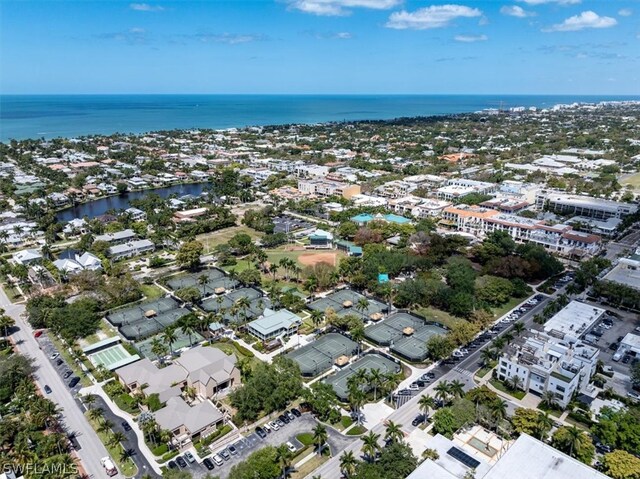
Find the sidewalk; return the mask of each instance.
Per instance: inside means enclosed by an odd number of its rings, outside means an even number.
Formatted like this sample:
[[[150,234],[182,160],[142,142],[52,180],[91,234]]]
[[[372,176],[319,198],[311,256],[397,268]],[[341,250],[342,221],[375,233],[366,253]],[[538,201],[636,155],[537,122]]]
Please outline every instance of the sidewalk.
[[[78,392],[83,396],[91,394],[101,397],[114,414],[127,418],[130,425],[138,440],[138,448],[157,474],[163,474],[157,462],[156,457],[149,449],[145,441],[144,434],[140,429],[137,422],[134,419],[132,415],[120,409],[103,390],[101,384],[97,384],[84,388]]]

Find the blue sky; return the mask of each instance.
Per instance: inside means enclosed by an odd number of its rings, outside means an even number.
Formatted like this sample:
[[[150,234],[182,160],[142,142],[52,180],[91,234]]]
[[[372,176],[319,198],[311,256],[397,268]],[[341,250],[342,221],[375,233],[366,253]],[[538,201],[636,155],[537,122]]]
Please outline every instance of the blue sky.
[[[142,1],[62,1],[0,0],[0,92],[5,93],[396,93],[609,94],[640,94],[640,0],[517,0],[505,1],[324,0]]]

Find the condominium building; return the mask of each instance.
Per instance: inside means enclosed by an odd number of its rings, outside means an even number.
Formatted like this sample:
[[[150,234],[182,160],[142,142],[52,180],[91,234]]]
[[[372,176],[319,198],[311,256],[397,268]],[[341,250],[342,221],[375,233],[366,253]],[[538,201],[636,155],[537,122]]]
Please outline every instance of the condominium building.
[[[375,188],[375,193],[380,196],[388,198],[398,198],[405,197],[413,191],[419,187],[416,184],[400,180],[394,180],[383,184]]]
[[[488,194],[494,192],[498,188],[498,184],[460,178],[455,178],[447,181],[445,186],[438,188],[436,192],[438,199],[449,200],[453,200],[473,193],[484,194]]]
[[[497,375],[499,379],[517,384],[520,389],[541,395],[547,392],[552,392],[558,404],[563,408],[567,407],[573,395],[577,391],[587,392],[587,387],[591,377],[595,372],[599,353],[598,349],[578,341],[573,342],[558,339],[544,333],[533,332],[530,336],[520,338],[508,346],[500,359],[497,369]]]
[[[572,195],[554,191],[541,191],[536,196],[536,207],[541,210],[549,210],[560,214],[577,215],[596,219],[621,218],[627,215],[636,213],[638,210],[638,205],[579,195]]]
[[[562,224],[556,225],[549,225],[542,221],[504,213],[480,206],[458,205],[447,207],[443,211],[441,224],[455,228],[461,232],[473,234],[479,237],[483,237],[494,231],[506,231],[516,242],[532,242],[542,245],[545,249],[564,256],[591,256],[597,253],[601,247],[601,236],[576,231],[569,225]]]
[[[305,195],[330,196],[339,195],[346,199],[350,199],[355,195],[360,194],[361,190],[360,185],[350,184],[341,182],[317,179],[300,179],[298,182],[298,190]]]

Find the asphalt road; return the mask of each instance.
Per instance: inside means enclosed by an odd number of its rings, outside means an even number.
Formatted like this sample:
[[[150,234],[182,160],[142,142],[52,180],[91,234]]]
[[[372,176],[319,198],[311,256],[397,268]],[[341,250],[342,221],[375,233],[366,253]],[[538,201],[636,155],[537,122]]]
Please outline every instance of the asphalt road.
[[[108,477],[100,463],[100,458],[107,456],[107,451],[78,407],[67,384],[58,373],[49,359],[39,347],[37,340],[33,337],[33,330],[22,317],[25,310],[24,305],[11,303],[2,289],[0,287],[0,305],[16,322],[11,335],[15,341],[21,354],[29,356],[35,360],[36,371],[35,375],[37,383],[42,390],[45,384],[49,385],[53,391],[45,397],[55,402],[61,410],[64,425],[66,430],[75,434],[81,448],[77,453],[87,474],[91,477],[98,478],[104,478]]]
[[[473,374],[480,367],[482,350],[488,347],[491,342],[490,340],[462,360],[452,365],[446,365],[442,364],[433,369],[437,379],[424,389],[388,416],[386,419],[402,426],[403,431],[408,434],[416,428],[410,424],[420,412],[418,405],[420,397],[426,394],[435,395],[434,388],[440,382],[458,380],[465,383],[465,389],[470,389],[476,386],[473,380]],[[323,479],[333,479],[341,477],[340,468],[340,455],[336,455],[307,477],[319,476]],[[533,317],[543,309],[551,297],[545,296],[545,298],[533,308],[524,314],[519,320],[524,323],[528,330],[533,323]],[[360,457],[362,442],[357,441],[347,446],[346,450],[352,451],[356,457]],[[380,442],[381,446],[385,430],[385,424],[379,423],[371,429],[374,433],[379,434],[381,438]],[[516,403],[507,400],[509,415],[518,407]],[[511,326],[507,326],[500,331],[500,335],[507,331]],[[561,290],[553,294],[554,297],[562,292]]]

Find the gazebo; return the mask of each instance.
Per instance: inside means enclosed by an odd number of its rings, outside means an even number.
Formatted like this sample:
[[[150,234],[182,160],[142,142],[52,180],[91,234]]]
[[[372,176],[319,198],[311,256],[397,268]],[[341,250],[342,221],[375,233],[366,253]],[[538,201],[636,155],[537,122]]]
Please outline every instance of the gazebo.
[[[349,363],[349,359],[346,355],[342,355],[335,359],[335,365],[341,368],[348,364]]]
[[[375,322],[379,321],[383,318],[383,314],[380,312],[376,312],[371,314],[370,314],[369,318],[373,321]]]
[[[156,316],[157,314],[157,312],[155,310],[151,309],[146,311],[145,310],[144,316],[147,318],[151,318]]]
[[[344,308],[351,308],[353,306],[353,302],[349,300],[345,300],[342,304]]]
[[[409,336],[413,335],[415,331],[413,327],[408,326],[404,328],[403,329],[402,331],[404,336]]]

